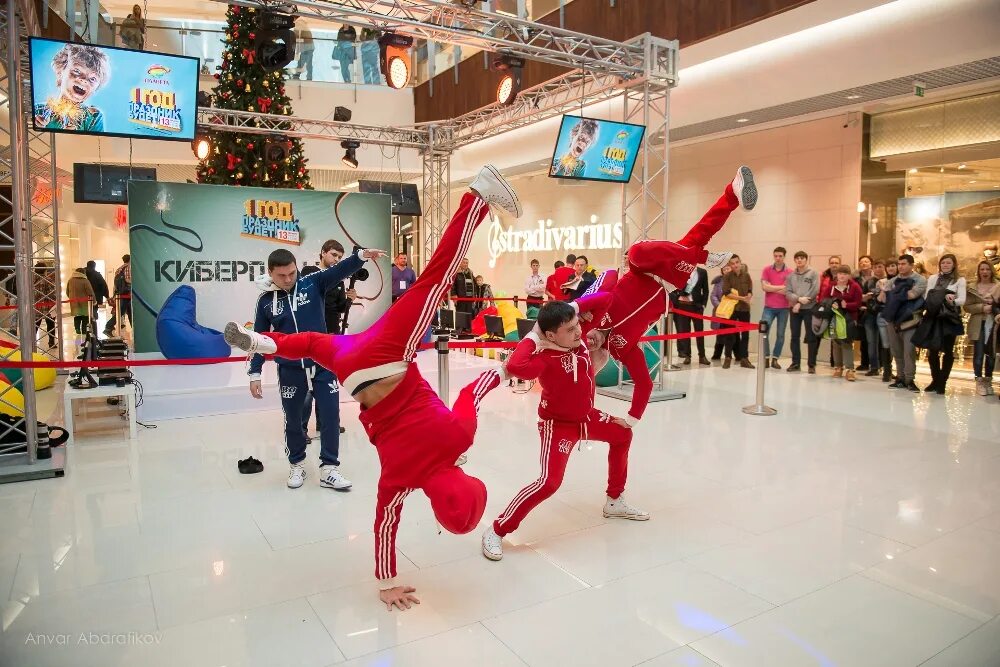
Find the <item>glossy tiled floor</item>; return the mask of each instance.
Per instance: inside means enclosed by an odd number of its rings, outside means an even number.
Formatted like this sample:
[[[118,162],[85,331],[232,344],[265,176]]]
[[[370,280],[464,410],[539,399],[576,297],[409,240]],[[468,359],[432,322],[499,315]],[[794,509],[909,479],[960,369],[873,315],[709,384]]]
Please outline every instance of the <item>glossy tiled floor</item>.
[[[671,383],[688,390],[688,399],[652,405],[633,444],[628,498],[654,514],[649,523],[611,522],[601,517],[605,448],[595,443],[573,453],[563,488],[510,537],[502,563],[487,562],[479,553],[479,530],[467,536],[438,535],[426,499],[419,492],[408,499],[399,538],[400,574],[417,589],[423,604],[409,612],[388,612],[375,601],[371,531],[378,462],[357,421],[357,406],[345,406],[344,469],[356,482],[346,495],[319,488],[314,473],[301,490],[287,490],[280,441],[281,415],[273,412],[164,422],[129,444],[120,425],[92,431],[70,447],[68,475],[62,480],[0,486],[0,666],[166,665],[209,666],[445,665],[864,666],[996,667],[1000,660],[1000,401],[973,396],[967,385],[942,398],[885,390],[883,383],[769,373],[768,402],[780,410],[774,418],[753,418],[739,412],[752,394],[752,372],[715,368],[672,374]],[[515,395],[504,389],[487,398],[479,437],[467,468],[489,487],[488,520],[537,472],[536,395]],[[266,463],[263,475],[240,476],[235,461],[252,454]],[[600,398],[601,407],[621,414],[623,404]]]

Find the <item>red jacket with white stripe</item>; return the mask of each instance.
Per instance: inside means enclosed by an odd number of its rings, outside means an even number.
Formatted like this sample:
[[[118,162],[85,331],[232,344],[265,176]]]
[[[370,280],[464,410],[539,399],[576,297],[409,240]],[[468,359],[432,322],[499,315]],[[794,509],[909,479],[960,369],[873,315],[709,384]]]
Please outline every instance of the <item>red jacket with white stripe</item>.
[[[537,413],[540,419],[568,422],[585,422],[594,406],[595,378],[589,352],[584,344],[572,349],[557,348],[542,339],[534,332],[524,338],[515,349],[506,366],[508,374],[523,380],[539,380],[543,390]]]

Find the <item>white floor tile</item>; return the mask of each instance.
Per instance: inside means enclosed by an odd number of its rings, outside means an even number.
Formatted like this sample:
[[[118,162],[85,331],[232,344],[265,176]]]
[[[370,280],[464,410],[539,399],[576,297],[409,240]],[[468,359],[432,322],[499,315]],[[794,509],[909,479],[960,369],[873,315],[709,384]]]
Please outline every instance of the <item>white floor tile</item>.
[[[978,626],[978,622],[859,576],[854,576],[694,643],[691,647],[722,665],[795,667],[801,665],[849,665],[853,667],[900,667],[920,664]]]
[[[911,547],[844,525],[839,515],[820,517],[752,537],[738,543],[721,547],[687,559],[690,563],[774,604],[781,604],[824,587],[840,579],[892,558],[897,558]]]
[[[716,663],[689,647],[685,646],[674,650],[646,662],[641,663],[641,667],[719,667],[718,663]]]
[[[465,665],[488,665],[492,667],[523,667],[525,663],[493,636],[481,624],[477,623],[425,639],[346,662],[343,667],[382,667],[389,664],[395,667],[439,667],[444,664]]]
[[[956,642],[926,662],[922,663],[921,667],[990,667],[994,665],[1000,665],[1000,617],[997,617]]]
[[[683,563],[675,563],[499,616],[482,623],[530,665],[635,665],[770,609],[772,605],[716,578]]]
[[[865,572],[864,575],[921,598],[985,622],[1000,613],[1000,533],[974,527],[968,527],[949,533],[934,541],[910,551]]]

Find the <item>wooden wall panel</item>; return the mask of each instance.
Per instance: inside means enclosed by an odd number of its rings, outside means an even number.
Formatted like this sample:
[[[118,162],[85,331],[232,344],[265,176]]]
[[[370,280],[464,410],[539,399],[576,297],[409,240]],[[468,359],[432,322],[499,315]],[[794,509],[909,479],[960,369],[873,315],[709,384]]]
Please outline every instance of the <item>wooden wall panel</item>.
[[[617,40],[625,40],[647,32],[670,39],[679,39],[681,47],[716,36],[770,16],[808,3],[814,0],[616,0],[614,8],[609,0],[574,0],[565,6],[565,24],[567,29]],[[434,77],[433,96],[428,81],[414,89],[415,113],[418,122],[454,117],[491,103],[495,98],[496,74],[485,68],[482,55],[478,54],[458,64],[458,85],[452,68]],[[563,73],[564,69],[551,65],[530,61],[525,69],[523,84],[525,88],[544,82]],[[558,26],[559,11],[541,18],[539,22]]]

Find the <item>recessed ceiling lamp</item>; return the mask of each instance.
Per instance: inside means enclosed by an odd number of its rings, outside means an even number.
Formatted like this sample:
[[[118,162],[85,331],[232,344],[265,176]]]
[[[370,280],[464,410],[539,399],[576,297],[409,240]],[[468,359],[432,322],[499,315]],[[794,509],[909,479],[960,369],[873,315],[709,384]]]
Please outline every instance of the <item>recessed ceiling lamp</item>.
[[[735,121],[738,123],[744,123],[749,122],[749,118],[740,118]]]
[[[845,96],[847,97],[845,98],[849,100],[854,100],[862,98],[861,97],[861,95],[853,94]]]
[[[916,168],[910,168],[909,171],[909,173],[914,174],[918,172],[918,169]]]
[[[967,164],[963,163],[958,166],[958,169],[965,169],[966,167],[966,165]]]

